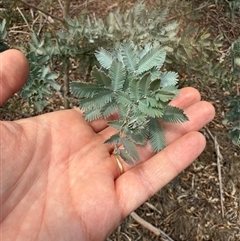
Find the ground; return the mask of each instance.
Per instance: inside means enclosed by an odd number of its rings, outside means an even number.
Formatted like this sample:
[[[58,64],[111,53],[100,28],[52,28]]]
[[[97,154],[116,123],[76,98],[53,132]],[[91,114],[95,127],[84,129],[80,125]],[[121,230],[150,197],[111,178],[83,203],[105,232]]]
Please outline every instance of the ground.
[[[203,99],[211,102],[216,107],[216,117],[210,124],[200,131],[206,136],[207,144],[205,151],[201,155],[192,165],[135,211],[143,220],[157,228],[160,235],[151,231],[137,222],[133,215],[128,216],[107,240],[108,241],[148,240],[177,241],[235,241],[240,240],[240,150],[238,146],[233,145],[228,137],[228,132],[222,123],[227,107],[225,103],[226,97],[226,93],[224,89],[219,89],[215,83],[210,81],[206,84],[202,85],[200,80],[192,76],[192,79],[185,84],[195,87],[201,92]],[[230,46],[231,42],[240,35],[240,16],[236,15],[234,20],[228,19],[224,7],[213,4],[209,8],[205,8],[204,17],[199,20],[204,26],[209,25],[215,28],[216,34],[223,34],[225,37],[225,44],[226,48]],[[114,8],[119,4],[130,6],[136,1],[120,1],[108,0],[106,1],[90,1],[80,6],[79,1],[72,1],[72,6],[76,9],[80,7],[88,7],[89,12],[103,16]],[[14,119],[31,115],[26,109],[26,103],[23,103],[19,95],[15,95],[4,107],[0,108],[0,113],[1,119]],[[46,111],[54,111],[62,108],[60,99],[57,97],[50,100],[50,103]],[[194,0],[196,6],[203,1]],[[153,4],[154,1],[148,0],[147,4]],[[17,38],[21,40],[21,33],[19,33]],[[33,0],[27,3],[35,4]],[[27,11],[30,9],[25,6]],[[221,178],[219,175],[221,171]]]

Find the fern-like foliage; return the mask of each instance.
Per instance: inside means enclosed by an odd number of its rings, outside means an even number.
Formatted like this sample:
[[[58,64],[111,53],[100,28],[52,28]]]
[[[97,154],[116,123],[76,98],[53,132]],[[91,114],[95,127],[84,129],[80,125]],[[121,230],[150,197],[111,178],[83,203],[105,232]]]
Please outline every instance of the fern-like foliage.
[[[7,37],[6,24],[6,20],[4,19],[0,24],[0,53],[10,48],[8,46],[6,43],[3,42],[5,41]]]
[[[165,51],[160,47],[154,47],[148,44],[145,47],[139,48],[132,42],[124,42],[119,48],[112,51],[107,51],[101,48],[95,55],[101,67],[94,67],[92,71],[93,83],[72,82],[71,87],[72,92],[80,101],[79,106],[83,111],[86,120],[90,122],[99,118],[107,118],[114,113],[118,113],[119,119],[114,121],[109,121],[108,125],[116,129],[116,133],[104,142],[115,146],[114,153],[120,155],[127,163],[132,164],[140,159],[137,149],[137,145],[145,145],[148,140],[150,141],[153,151],[157,152],[164,148],[166,144],[164,133],[158,118],[160,118],[166,122],[177,123],[187,121],[188,119],[181,109],[169,105],[169,102],[178,95],[178,90],[176,86],[178,75],[172,72],[162,72],[161,68],[164,62],[166,55]]]

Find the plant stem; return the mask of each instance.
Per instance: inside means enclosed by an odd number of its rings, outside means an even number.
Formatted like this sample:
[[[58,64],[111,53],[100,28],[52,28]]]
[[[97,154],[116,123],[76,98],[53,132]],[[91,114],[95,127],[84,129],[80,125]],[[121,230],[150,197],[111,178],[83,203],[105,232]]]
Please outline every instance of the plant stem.
[[[69,109],[70,107],[69,98],[68,100],[69,88],[69,65],[68,61],[70,60],[66,59],[65,58],[64,65],[65,65],[64,72],[63,81],[64,79],[64,84],[63,88],[64,94],[64,107],[65,109]]]
[[[64,2],[63,17],[65,19],[69,16],[70,12],[70,0],[65,0]]]

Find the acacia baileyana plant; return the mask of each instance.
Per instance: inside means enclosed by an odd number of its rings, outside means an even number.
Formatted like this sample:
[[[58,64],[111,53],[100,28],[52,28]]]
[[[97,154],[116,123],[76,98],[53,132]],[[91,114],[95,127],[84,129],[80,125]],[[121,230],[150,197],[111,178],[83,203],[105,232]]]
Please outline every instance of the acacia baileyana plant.
[[[160,47],[153,47],[150,43],[143,47],[139,48],[131,42],[125,42],[119,48],[110,52],[102,48],[98,51],[95,55],[99,63],[100,67],[94,67],[92,71],[93,83],[71,82],[71,91],[80,101],[79,106],[83,111],[85,119],[90,122],[100,118],[107,118],[114,113],[118,113],[119,119],[107,122],[108,125],[116,129],[118,132],[105,141],[105,143],[114,145],[114,154],[121,156],[123,160],[132,165],[141,159],[136,146],[140,145],[145,145],[149,139],[153,151],[157,152],[164,148],[166,144],[164,133],[158,118],[166,122],[177,123],[189,120],[182,110],[168,104],[172,99],[176,97],[179,91],[176,86],[178,81],[178,74],[174,72],[162,72],[161,68],[164,63],[166,55],[165,51]]]

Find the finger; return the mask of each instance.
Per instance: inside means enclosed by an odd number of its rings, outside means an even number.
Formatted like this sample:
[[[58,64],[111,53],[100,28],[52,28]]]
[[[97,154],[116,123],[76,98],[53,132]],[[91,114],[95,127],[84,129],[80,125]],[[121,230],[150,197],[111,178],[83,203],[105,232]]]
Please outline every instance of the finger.
[[[208,102],[204,101],[200,101],[200,102],[194,104],[184,110],[185,114],[189,117],[189,121],[184,122],[179,124],[180,123],[162,123],[162,125],[166,134],[167,138],[167,144],[171,143],[171,142],[190,131],[195,131],[199,130],[203,127],[213,119],[215,115],[215,110],[213,106],[213,105]]]
[[[198,90],[194,88],[190,87],[184,87],[186,88],[182,88],[179,92],[179,95],[174,99],[170,102],[170,105],[180,107],[178,108],[184,109],[190,106],[195,103],[199,102],[201,100],[201,96]]]
[[[28,63],[25,57],[20,51],[14,50],[9,50],[0,54],[0,106],[23,86],[28,76],[29,72],[29,68]]]
[[[159,153],[155,155],[149,160],[138,165],[122,175],[116,180],[116,191],[119,198],[119,203],[123,210],[122,209],[123,218],[139,206],[168,183],[195,160],[201,153],[204,150],[206,142],[204,136],[198,132],[191,132],[178,139]]]

